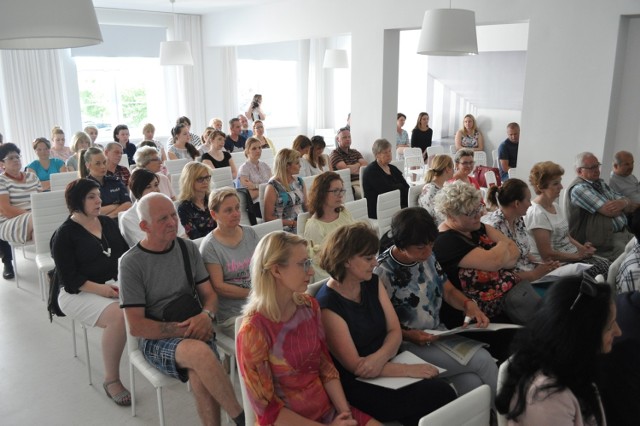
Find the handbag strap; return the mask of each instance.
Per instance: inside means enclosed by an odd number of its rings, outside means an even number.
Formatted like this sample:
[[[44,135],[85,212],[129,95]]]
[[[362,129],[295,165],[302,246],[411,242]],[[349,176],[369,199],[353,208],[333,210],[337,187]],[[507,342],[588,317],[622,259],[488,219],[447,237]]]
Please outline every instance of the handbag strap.
[[[178,237],[177,240],[181,250],[183,258],[184,266],[190,286],[191,286],[194,298],[199,301],[195,285],[195,280],[193,276],[186,244],[182,239],[183,238]]]

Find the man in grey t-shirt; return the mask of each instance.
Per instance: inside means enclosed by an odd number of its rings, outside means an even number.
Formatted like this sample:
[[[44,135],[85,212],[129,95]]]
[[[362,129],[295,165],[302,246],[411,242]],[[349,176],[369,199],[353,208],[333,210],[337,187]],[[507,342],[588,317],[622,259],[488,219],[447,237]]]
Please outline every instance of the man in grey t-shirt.
[[[192,386],[198,413],[203,424],[220,424],[220,406],[232,416],[236,424],[244,426],[244,413],[235,396],[234,390],[215,353],[213,323],[215,307],[217,299],[204,264],[195,244],[187,240],[185,244],[193,277],[187,277],[181,248],[177,241],[178,219],[174,204],[165,194],[152,193],[140,198],[137,208],[141,228],[147,236],[121,257],[119,268],[121,306],[124,310],[132,335],[141,338],[140,347],[145,359],[159,371],[183,381],[189,380]],[[195,285],[203,311],[181,322],[164,322],[160,320],[167,305],[183,294],[192,294],[192,279]]]

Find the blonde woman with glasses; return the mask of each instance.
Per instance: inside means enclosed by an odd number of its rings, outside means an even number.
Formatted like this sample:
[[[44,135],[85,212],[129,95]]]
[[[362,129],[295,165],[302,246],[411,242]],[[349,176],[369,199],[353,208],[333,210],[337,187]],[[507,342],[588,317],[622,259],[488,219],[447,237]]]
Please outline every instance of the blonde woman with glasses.
[[[282,220],[283,230],[294,233],[297,233],[297,215],[307,210],[306,205],[306,191],[301,177],[293,177],[300,172],[300,153],[292,149],[285,149],[279,151],[275,159],[274,166],[274,175],[269,181],[265,191],[264,203],[265,203],[264,211],[265,221],[270,221],[278,219]]]
[[[192,240],[204,237],[212,231],[216,226],[215,220],[211,217],[208,207],[208,198],[210,193],[211,169],[207,166],[198,162],[192,161],[185,165],[180,176],[180,195],[178,200],[179,204],[177,209],[180,220],[189,238]]]

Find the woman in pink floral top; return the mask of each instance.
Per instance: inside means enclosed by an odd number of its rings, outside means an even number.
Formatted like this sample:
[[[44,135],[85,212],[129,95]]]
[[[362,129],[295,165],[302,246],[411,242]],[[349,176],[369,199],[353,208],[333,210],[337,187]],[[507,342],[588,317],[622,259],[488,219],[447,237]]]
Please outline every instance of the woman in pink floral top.
[[[340,382],[338,373],[329,355],[321,322],[319,307],[315,299],[303,293],[314,273],[308,254],[305,240],[293,234],[281,231],[269,234],[259,243],[252,259],[252,290],[244,312],[246,316],[237,336],[237,350],[239,370],[246,385],[249,398],[259,425],[290,424],[375,425],[380,424],[369,416],[349,406]]]

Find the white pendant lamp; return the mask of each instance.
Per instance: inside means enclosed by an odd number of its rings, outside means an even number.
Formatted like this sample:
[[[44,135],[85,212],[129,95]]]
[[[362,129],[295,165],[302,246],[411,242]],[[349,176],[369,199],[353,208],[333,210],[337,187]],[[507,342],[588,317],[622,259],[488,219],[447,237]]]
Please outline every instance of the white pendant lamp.
[[[81,47],[98,44],[103,41],[92,0],[11,0],[2,2],[0,9],[0,49],[53,49]]]
[[[165,66],[175,65],[186,66],[193,66],[194,62],[192,56],[190,43],[186,41],[166,41],[160,43],[160,65]],[[175,19],[174,4],[175,0],[170,0],[172,7],[172,12]]]
[[[323,64],[323,68],[348,68],[349,66],[347,54],[347,50],[335,49],[326,49]]]
[[[417,51],[418,54],[440,56],[453,56],[474,55],[478,55],[475,15],[474,11],[459,9],[450,9],[439,9],[429,10],[425,12],[424,18]]]

